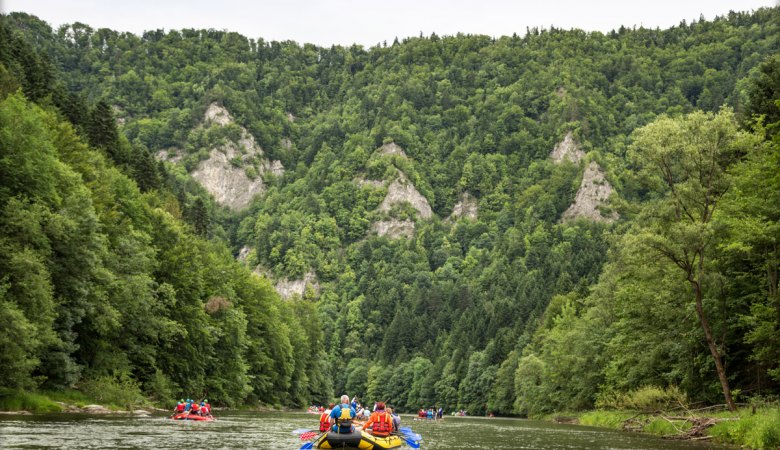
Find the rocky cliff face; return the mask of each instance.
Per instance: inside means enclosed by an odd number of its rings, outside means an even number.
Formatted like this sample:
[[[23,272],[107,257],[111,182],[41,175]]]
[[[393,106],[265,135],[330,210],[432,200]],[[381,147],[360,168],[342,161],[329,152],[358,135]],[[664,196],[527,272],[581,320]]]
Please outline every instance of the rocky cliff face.
[[[618,214],[613,212],[605,216],[601,212],[599,208],[603,205],[605,205],[613,191],[613,189],[609,182],[605,179],[604,174],[600,166],[595,162],[591,162],[587,167],[583,175],[582,181],[574,202],[562,215],[562,220],[565,221],[582,217],[597,221],[612,222],[618,219]]]
[[[406,177],[403,173],[399,171],[399,175],[388,187],[388,191],[385,198],[378,208],[379,211],[386,212],[390,211],[393,205],[403,203],[408,203],[412,205],[422,219],[428,219],[433,216],[433,212],[426,198],[420,194],[415,187]]]
[[[306,293],[307,288],[311,288],[315,293],[315,295],[319,295],[320,287],[318,280],[314,271],[312,270],[306,273],[302,279],[298,279],[290,280],[286,278],[277,281],[275,288],[282,298],[288,299],[296,295],[302,297]]]
[[[433,212],[427,200],[416,188],[403,172],[399,170],[396,177],[391,181],[359,179],[355,181],[362,186],[370,186],[376,188],[387,186],[387,194],[377,209],[378,212],[388,213],[392,211],[394,205],[408,203],[415,209],[419,218],[426,219],[433,217]],[[403,220],[393,217],[383,220],[372,223],[371,231],[379,236],[387,236],[393,238],[410,238],[414,236],[415,224],[412,220]],[[380,156],[399,156],[406,159],[407,155],[403,149],[392,141],[377,149],[376,154]]]
[[[473,220],[476,220],[478,216],[478,204],[477,199],[473,197],[467,192],[464,192],[460,194],[458,202],[454,206],[452,213],[448,218],[449,221],[455,221],[461,218],[465,218]]]
[[[263,156],[263,151],[249,132],[241,126],[241,136],[238,142],[229,142],[219,147],[211,149],[208,159],[202,161],[192,173],[193,177],[201,183],[215,198],[218,203],[235,210],[239,210],[247,207],[255,196],[264,193],[266,188],[263,178],[266,174],[280,176],[285,171],[280,161],[270,161],[263,159],[258,170],[259,175],[252,179],[247,175],[244,168],[236,166],[234,162],[238,160],[246,162],[258,156]],[[228,110],[213,102],[208,108],[204,117],[204,126],[225,126],[233,122]]]
[[[560,163],[566,160],[570,161],[574,163],[579,163],[584,158],[585,154],[581,149],[579,144],[574,140],[572,132],[570,130],[561,142],[556,145],[550,155],[550,156],[556,163]]]

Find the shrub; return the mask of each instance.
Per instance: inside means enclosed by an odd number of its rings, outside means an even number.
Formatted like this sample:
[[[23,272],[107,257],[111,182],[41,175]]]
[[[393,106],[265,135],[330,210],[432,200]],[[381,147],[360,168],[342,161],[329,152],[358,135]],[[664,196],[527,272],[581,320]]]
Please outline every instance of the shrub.
[[[98,403],[122,407],[129,410],[134,406],[143,404],[144,400],[138,382],[124,374],[112,376],[106,376],[84,381],[79,388],[88,396],[95,399]]]
[[[612,391],[602,392],[595,403],[598,408],[646,411],[654,411],[674,409],[681,407],[686,407],[687,403],[686,395],[677,386],[670,386],[664,389],[656,386],[647,386],[625,393]]]
[[[44,395],[28,392],[9,389],[0,389],[0,410],[7,411],[28,411],[37,413],[58,412],[63,410],[58,404],[52,401]]]
[[[758,449],[780,447],[780,409],[759,409],[755,415],[745,411],[740,416],[739,420],[721,422],[712,427],[710,433],[721,442],[731,443]]]

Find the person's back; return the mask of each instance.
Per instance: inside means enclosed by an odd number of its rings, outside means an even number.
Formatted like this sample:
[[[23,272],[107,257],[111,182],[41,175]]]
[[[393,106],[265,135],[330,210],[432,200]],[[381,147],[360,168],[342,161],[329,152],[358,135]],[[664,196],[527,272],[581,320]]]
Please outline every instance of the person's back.
[[[333,408],[333,410],[330,415],[331,421],[334,425],[333,430],[339,433],[351,433],[354,429],[352,422],[356,416],[356,412],[349,403],[349,397],[345,395],[341,399],[341,404]]]
[[[373,435],[383,437],[388,436],[393,430],[393,418],[385,409],[384,403],[380,402],[377,405],[377,412],[372,413],[368,421],[364,426],[365,429],[370,428]]]
[[[322,432],[326,432],[330,430],[330,414],[335,406],[332,402],[327,409],[323,411],[320,416],[320,420],[319,431]]]

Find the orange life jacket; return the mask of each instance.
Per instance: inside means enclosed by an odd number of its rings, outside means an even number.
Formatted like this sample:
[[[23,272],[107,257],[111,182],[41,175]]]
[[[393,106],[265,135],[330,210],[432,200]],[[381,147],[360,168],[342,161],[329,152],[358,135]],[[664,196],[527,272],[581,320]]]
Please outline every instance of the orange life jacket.
[[[330,429],[330,421],[329,423],[330,413],[328,412],[323,412],[320,417],[320,420],[319,431],[324,432],[329,431]]]
[[[372,414],[370,421],[372,424],[372,434],[379,436],[387,436],[391,433],[392,429],[392,417],[385,411],[377,411]]]

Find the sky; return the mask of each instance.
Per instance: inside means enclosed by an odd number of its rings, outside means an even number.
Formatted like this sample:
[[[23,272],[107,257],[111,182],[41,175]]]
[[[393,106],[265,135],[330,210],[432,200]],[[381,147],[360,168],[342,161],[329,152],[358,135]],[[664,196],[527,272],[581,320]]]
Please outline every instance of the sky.
[[[358,44],[368,47],[406,37],[424,35],[482,34],[495,37],[514,34],[524,35],[527,28],[578,28],[588,31],[609,31],[622,25],[667,28],[685,21],[698,20],[701,15],[710,20],[729,11],[748,11],[762,7],[779,6],[780,0],[454,0],[251,0],[0,0],[0,9],[3,13],[23,11],[37,16],[54,27],[79,21],[95,28],[107,28],[141,34],[146,30],[196,28],[209,28],[239,32],[249,38],[271,40],[293,40],[299,43],[313,43],[321,46]]]

